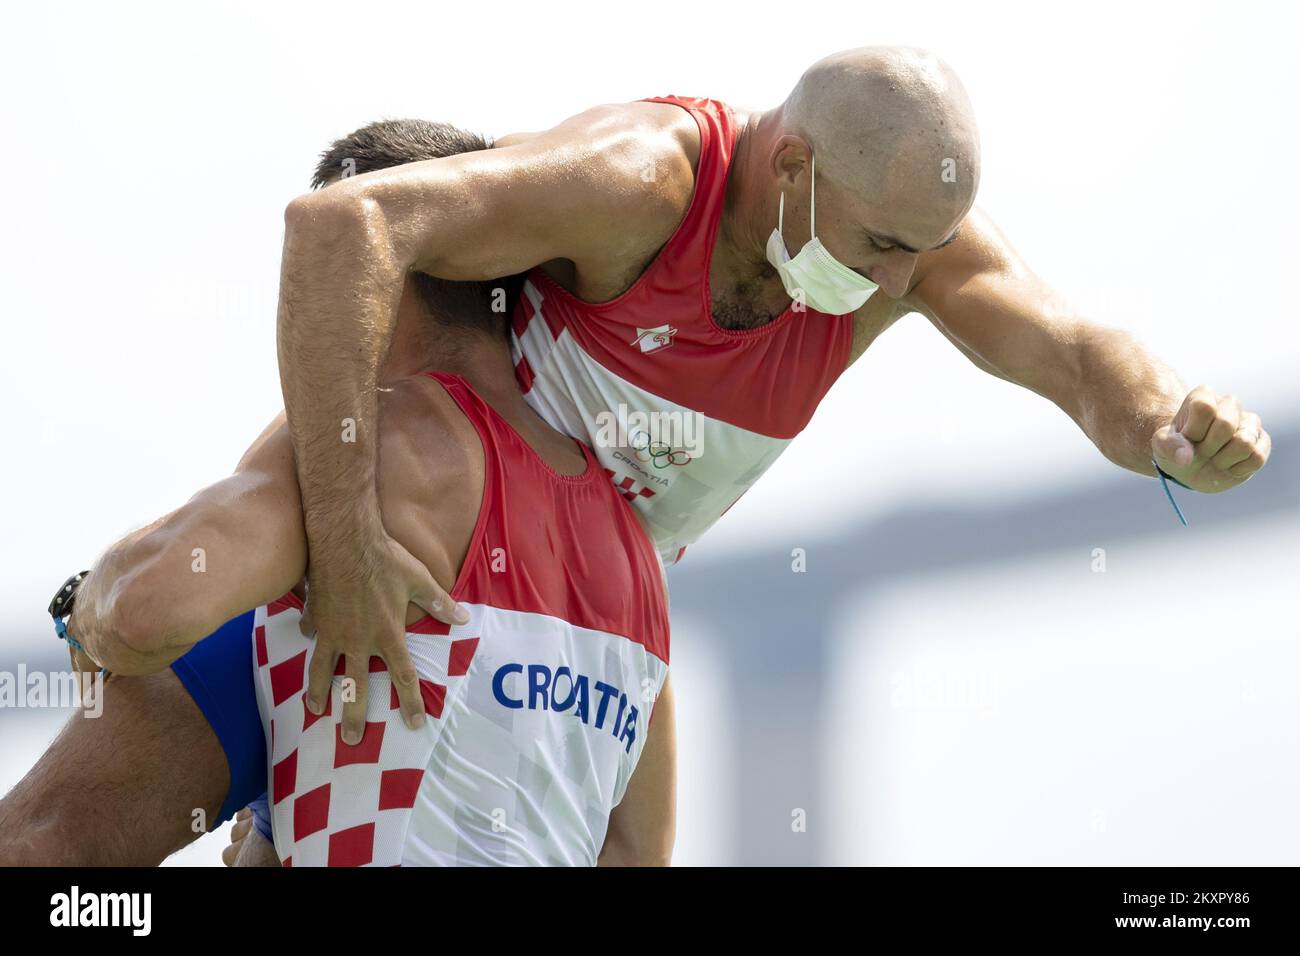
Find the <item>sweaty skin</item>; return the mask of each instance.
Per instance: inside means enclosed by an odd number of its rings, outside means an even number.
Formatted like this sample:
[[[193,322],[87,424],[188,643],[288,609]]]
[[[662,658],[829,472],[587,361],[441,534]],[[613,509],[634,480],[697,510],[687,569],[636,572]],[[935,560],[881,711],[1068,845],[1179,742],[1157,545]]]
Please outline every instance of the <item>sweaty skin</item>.
[[[280,370],[312,555],[310,604],[324,661],[342,653],[348,674],[360,676],[371,654],[385,658],[390,669],[406,667],[401,615],[411,601],[450,623],[458,614],[444,591],[392,537],[378,514],[376,486],[376,375],[392,334],[400,280],[410,269],[449,279],[487,279],[541,266],[566,289],[588,302],[608,301],[628,289],[670,237],[690,204],[699,152],[699,132],[687,112],[668,104],[633,103],[595,107],[541,133],[503,137],[495,149],[373,172],[291,201],[286,211],[278,328]],[[810,238],[809,193],[812,155],[818,156],[817,233],[832,256],[881,286],[854,317],[854,360],[900,316],[919,311],[979,367],[1048,398],[1064,410],[1111,461],[1140,474],[1153,475],[1152,456],[1169,473],[1199,491],[1221,491],[1247,480],[1267,459],[1271,443],[1257,416],[1203,386],[1188,393],[1175,374],[1126,333],[1101,327],[1068,308],[1029,270],[985,214],[972,211],[979,174],[979,144],[969,102],[953,71],[934,56],[908,48],[864,48],[834,55],[812,66],[783,104],[769,111],[739,112],[740,129],[710,270],[712,310],[719,326],[760,327],[791,304],[764,251],[784,193],[787,246],[796,251]],[[339,422],[346,417],[358,422],[357,442],[338,442]],[[319,680],[309,688],[309,707],[319,710],[326,688]],[[355,705],[343,715],[346,726],[360,725],[362,711]]]
[[[104,685],[103,716],[93,720],[74,715],[48,752],[0,804],[0,865],[153,865],[198,837],[223,804],[229,784],[224,752],[212,729],[171,669],[158,672],[231,617],[281,596],[302,581],[307,555],[291,443],[282,415],[254,442],[232,476],[202,491],[182,508],[117,544],[93,567],[68,626],[92,655],[115,673]],[[465,557],[481,498],[484,453],[477,432],[440,385],[423,376],[393,380],[382,396],[380,495],[385,521],[405,547],[450,589]],[[575,474],[585,470],[586,459],[571,439],[549,428],[524,401],[517,388],[506,342],[486,333],[438,327],[423,311],[408,285],[399,305],[400,323],[418,341],[447,357],[444,370],[462,375],[557,472]],[[623,800],[611,815],[600,864],[667,865],[675,830],[675,733],[670,679],[658,699],[644,749]],[[191,550],[198,542],[208,551],[204,575],[191,572]],[[396,372],[417,363],[404,352],[390,366]],[[422,722],[424,711],[411,712],[402,704],[403,716]],[[412,605],[405,620],[416,621],[423,613]]]

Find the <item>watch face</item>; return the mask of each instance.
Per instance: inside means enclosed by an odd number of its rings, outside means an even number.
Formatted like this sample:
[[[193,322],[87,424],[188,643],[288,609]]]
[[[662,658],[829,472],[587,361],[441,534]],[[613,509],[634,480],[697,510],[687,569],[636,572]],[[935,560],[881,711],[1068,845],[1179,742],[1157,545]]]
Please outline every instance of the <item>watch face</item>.
[[[77,589],[88,573],[88,571],[82,571],[68,578],[53,597],[48,608],[48,613],[55,618],[61,618],[66,616],[71,612],[75,595]]]

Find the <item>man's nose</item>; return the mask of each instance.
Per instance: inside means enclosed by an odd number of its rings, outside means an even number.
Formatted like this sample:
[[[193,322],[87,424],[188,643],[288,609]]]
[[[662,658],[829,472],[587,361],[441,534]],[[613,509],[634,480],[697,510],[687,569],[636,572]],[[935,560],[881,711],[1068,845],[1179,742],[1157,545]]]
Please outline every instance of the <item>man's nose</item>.
[[[904,254],[891,257],[892,261],[873,267],[868,273],[868,277],[874,282],[891,298],[900,298],[907,293],[914,273],[917,259],[915,255]]]

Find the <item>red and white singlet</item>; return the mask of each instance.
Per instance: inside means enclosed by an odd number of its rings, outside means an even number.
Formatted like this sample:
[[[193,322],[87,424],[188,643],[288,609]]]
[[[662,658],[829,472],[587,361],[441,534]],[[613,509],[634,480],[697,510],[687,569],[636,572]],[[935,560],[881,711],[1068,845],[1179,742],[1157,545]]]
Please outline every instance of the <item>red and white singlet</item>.
[[[585,446],[587,470],[574,478],[558,474],[458,376],[433,373],[474,425],[483,442],[485,475],[482,503],[467,556],[451,595],[471,613],[470,623],[449,628],[427,617],[406,630],[428,716],[424,728],[410,731],[401,719],[391,681],[380,659],[372,657],[365,735],[354,747],[341,741],[341,667],[335,678],[328,712],[317,719],[305,707],[306,674],[314,644],[298,633],[301,603],[293,593],[256,611],[253,648],[258,702],[267,739],[269,794],[276,848],[285,865],[594,865],[603,843],[610,812],[620,802],[645,742],[654,702],[668,673],[668,616],[660,562],[647,535]]]
[[[808,422],[814,410],[847,365],[852,343],[852,317],[790,309],[761,328],[733,332],[717,326],[712,317],[709,272],[737,131],[736,117],[726,104],[707,99],[664,97],[651,100],[685,108],[700,127],[700,149],[693,200],[675,233],[632,287],[615,299],[597,305],[580,301],[538,268],[530,272],[512,321],[512,352],[518,380],[527,400],[550,425],[591,445],[610,479],[641,515],[665,561],[672,562],[750,488]]]

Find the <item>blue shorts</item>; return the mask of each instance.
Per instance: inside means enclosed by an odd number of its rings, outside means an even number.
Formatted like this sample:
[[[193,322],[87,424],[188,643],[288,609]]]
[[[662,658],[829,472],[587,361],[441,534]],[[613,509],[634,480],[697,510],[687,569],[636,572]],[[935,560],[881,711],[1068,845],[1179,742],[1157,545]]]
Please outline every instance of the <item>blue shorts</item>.
[[[242,807],[252,806],[257,829],[270,840],[270,818],[266,800],[267,778],[267,759],[264,735],[255,693],[252,643],[254,626],[254,612],[250,611],[226,623],[173,663],[172,668],[211,726],[225,752],[230,776],[229,790],[211,830],[226,822]]]

